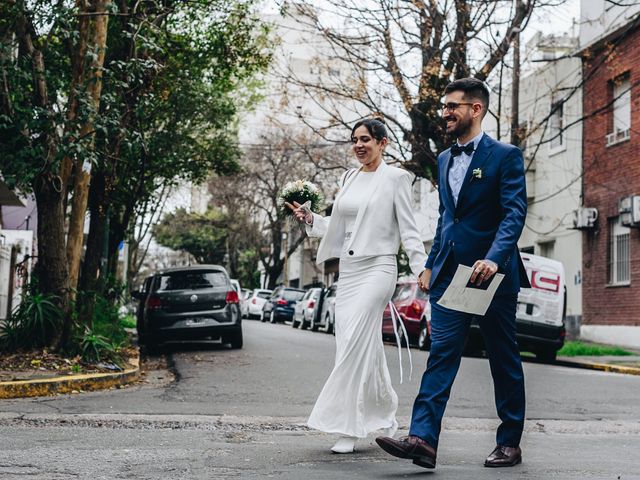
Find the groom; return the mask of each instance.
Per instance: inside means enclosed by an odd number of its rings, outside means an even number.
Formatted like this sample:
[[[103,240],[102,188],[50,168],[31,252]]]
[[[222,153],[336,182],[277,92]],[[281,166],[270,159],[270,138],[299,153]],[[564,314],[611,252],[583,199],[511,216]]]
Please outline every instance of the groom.
[[[458,370],[465,341],[473,315],[444,308],[437,303],[451,281],[459,264],[474,267],[470,282],[478,286],[489,281],[497,271],[505,275],[486,314],[477,318],[484,340],[494,384],[496,408],[501,421],[497,431],[496,447],[483,463],[487,467],[509,467],[522,462],[520,443],[524,424],[525,404],[524,378],[516,336],[515,316],[519,288],[530,286],[517,247],[517,242],[524,225],[527,207],[523,158],[517,147],[496,141],[481,131],[481,123],[488,109],[489,91],[482,82],[473,78],[463,78],[450,83],[445,90],[445,101],[442,112],[448,134],[458,140],[453,146],[439,155],[439,216],[434,242],[423,272],[418,279],[421,288],[430,292],[431,316],[431,346],[426,369],[413,408],[409,436],[398,440],[388,437],[378,437],[376,441],[382,449],[394,456],[413,460],[413,464],[434,469],[442,420],[452,385]]]

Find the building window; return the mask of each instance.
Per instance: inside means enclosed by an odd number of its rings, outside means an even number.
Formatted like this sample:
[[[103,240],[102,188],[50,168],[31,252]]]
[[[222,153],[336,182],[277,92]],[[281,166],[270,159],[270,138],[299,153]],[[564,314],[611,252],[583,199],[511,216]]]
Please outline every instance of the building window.
[[[630,139],[631,113],[631,87],[629,74],[628,73],[616,78],[610,84],[610,89],[612,100],[612,121],[610,122],[611,130],[606,138],[608,146]]]
[[[559,149],[564,146],[563,121],[564,102],[562,100],[552,101],[549,122],[549,127],[550,149],[553,150]]]
[[[608,220],[609,231],[608,252],[608,283],[611,285],[628,285],[630,282],[630,228],[623,226],[620,222],[620,217],[615,217]]]

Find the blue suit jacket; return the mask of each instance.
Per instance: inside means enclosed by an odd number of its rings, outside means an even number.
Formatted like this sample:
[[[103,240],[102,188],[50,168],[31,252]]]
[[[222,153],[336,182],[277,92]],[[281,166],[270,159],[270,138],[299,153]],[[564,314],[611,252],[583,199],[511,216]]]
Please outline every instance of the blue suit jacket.
[[[489,259],[497,264],[500,272],[506,275],[496,293],[517,293],[521,287],[530,287],[528,278],[517,248],[517,242],[524,226],[527,208],[526,188],[523,157],[520,149],[512,145],[499,142],[484,134],[474,154],[460,191],[457,206],[454,203],[448,180],[448,173],[452,161],[449,148],[438,156],[440,213],[433,245],[425,265],[432,270],[431,288],[438,282],[439,274],[449,255],[453,254],[456,263],[471,266],[479,259]],[[478,169],[481,173],[481,178],[472,173]]]

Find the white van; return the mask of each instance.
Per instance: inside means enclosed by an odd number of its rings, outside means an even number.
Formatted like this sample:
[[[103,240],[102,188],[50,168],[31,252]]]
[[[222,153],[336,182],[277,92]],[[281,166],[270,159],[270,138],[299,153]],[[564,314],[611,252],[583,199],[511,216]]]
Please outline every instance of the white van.
[[[537,255],[521,253],[521,257],[527,272],[532,288],[522,288],[519,294],[516,315],[517,339],[520,350],[534,353],[539,360],[548,361],[554,361],[558,350],[563,346],[566,333],[564,323],[566,311],[566,293],[564,268],[561,262]],[[482,337],[475,319],[472,323],[466,350],[472,352],[482,349]]]
[[[521,289],[518,299],[518,305],[516,315],[518,341],[521,351],[529,351],[534,353],[539,360],[550,361],[555,360],[557,352],[563,346],[566,333],[564,325],[566,310],[566,292],[564,267],[561,262],[543,257],[530,254],[521,254],[532,288]]]

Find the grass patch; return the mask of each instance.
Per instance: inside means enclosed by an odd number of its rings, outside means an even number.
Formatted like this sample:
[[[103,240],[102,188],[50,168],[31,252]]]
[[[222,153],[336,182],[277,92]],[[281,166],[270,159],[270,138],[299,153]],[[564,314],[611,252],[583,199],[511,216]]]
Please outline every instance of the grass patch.
[[[619,347],[594,344],[575,341],[569,341],[564,344],[563,348],[558,351],[558,355],[571,357],[576,356],[627,356],[634,354]]]

